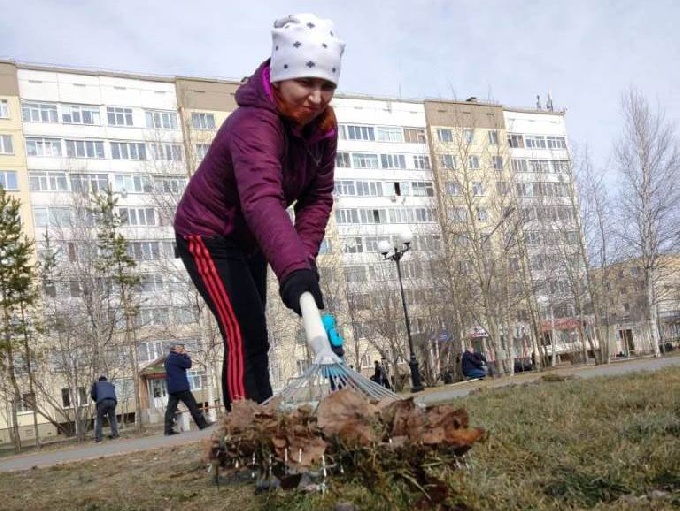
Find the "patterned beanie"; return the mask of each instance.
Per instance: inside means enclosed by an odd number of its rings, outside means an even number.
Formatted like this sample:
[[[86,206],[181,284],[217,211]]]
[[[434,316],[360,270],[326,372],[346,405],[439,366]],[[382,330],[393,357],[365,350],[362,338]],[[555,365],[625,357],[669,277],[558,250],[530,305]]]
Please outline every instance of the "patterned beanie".
[[[344,52],[345,43],[337,37],[332,21],[327,19],[322,19],[313,14],[299,14],[288,16],[275,21],[272,31],[272,51],[270,63],[270,79],[272,83],[290,79],[305,77],[312,77],[325,79],[337,85],[339,80],[341,65],[341,57]]]

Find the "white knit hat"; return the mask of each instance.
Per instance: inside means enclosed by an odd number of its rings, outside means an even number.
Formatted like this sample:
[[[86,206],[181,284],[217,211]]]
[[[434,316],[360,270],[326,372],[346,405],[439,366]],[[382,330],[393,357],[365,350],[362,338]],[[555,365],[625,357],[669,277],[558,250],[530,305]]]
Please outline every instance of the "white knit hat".
[[[341,57],[344,52],[345,43],[336,36],[332,20],[322,19],[313,14],[295,14],[275,21],[272,31],[272,50],[270,64],[270,79],[272,83],[284,80],[305,77],[315,77],[327,80],[337,85],[339,80],[341,65]]]

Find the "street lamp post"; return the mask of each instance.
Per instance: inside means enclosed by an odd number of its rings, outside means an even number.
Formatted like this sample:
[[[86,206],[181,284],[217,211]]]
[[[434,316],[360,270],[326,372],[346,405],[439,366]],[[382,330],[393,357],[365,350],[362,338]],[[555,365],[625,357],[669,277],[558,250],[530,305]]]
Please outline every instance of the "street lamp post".
[[[410,245],[412,238],[410,231],[404,231],[400,236],[402,247],[392,247],[389,241],[385,240],[381,241],[378,246],[378,250],[385,260],[391,260],[395,262],[396,266],[406,326],[410,356],[409,363],[412,383],[411,392],[419,392],[423,390],[419,366],[415,353],[413,343],[408,312],[403,285],[400,262],[404,254],[410,250]]]

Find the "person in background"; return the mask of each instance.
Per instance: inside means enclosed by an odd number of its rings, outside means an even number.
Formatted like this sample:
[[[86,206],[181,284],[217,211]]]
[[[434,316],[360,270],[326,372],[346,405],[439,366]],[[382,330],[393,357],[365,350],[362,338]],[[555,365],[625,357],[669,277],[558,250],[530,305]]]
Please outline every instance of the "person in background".
[[[485,363],[483,357],[479,354],[475,352],[474,347],[470,345],[463,354],[462,359],[462,371],[464,376],[468,379],[481,379],[486,378],[487,374]]]
[[[192,368],[192,361],[190,356],[183,344],[176,344],[171,347],[169,354],[164,363],[166,375],[167,389],[169,396],[168,404],[165,412],[164,429],[165,435],[171,435],[179,433],[173,429],[174,420],[179,402],[183,402],[190,412],[195,423],[200,429],[204,429],[214,424],[207,421],[199,409],[195,399],[190,389],[190,384],[186,373],[187,369]]]
[[[116,415],[116,411],[117,399],[114,385],[107,380],[106,376],[101,375],[96,383],[94,382],[91,389],[91,398],[96,404],[95,435],[95,442],[101,442],[102,438],[102,428],[104,416],[108,418],[110,430],[108,438],[114,439],[119,437]]]
[[[300,315],[300,297],[305,292],[311,293],[319,309],[325,308],[315,262],[333,205],[334,171],[339,126],[330,103],[339,80],[344,43],[338,36],[332,21],[309,14],[296,14],[277,20],[273,26],[271,56],[239,88],[235,96],[238,107],[222,125],[200,165],[191,178],[178,205],[174,221],[178,252],[194,284],[216,318],[224,343],[222,382],[225,408],[230,411],[233,400],[249,399],[261,403],[272,395],[268,359],[269,344],[265,313],[267,265],[271,267],[279,282],[279,294],[285,306]],[[292,204],[295,212],[294,222],[286,209]]]

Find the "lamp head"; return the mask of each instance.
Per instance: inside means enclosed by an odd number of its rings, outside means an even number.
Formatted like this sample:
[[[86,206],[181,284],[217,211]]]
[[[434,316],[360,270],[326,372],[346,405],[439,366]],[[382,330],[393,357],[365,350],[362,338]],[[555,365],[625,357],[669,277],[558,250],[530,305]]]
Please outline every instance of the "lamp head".
[[[381,240],[378,244],[378,250],[383,256],[385,258],[391,249],[391,245],[389,241],[385,240]]]
[[[410,230],[406,229],[400,233],[400,238],[403,244],[407,245],[407,246],[412,242],[413,236]]]

